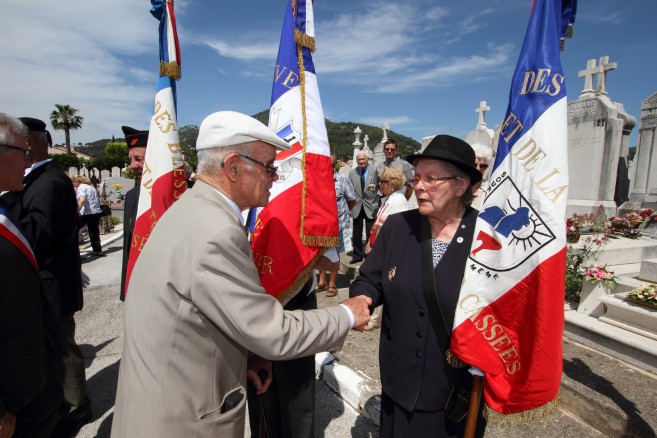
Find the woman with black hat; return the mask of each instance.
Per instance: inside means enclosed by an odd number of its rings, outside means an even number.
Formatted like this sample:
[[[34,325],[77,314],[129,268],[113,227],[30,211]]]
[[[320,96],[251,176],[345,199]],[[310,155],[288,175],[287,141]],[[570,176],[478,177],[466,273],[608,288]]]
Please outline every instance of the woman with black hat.
[[[481,173],[475,168],[475,154],[471,147],[462,140],[446,135],[439,135],[434,138],[422,153],[408,156],[407,160],[415,166],[415,175],[412,182],[419,209],[391,215],[381,229],[371,253],[360,269],[360,275],[350,286],[350,296],[365,295],[372,298],[372,308],[384,304],[379,353],[382,390],[380,437],[448,437],[461,436],[465,422],[460,416],[459,389],[464,396],[472,380],[468,368],[448,352],[449,337],[478,212],[470,207],[473,196],[473,186],[481,180]],[[483,435],[484,426],[480,423],[476,435]]]

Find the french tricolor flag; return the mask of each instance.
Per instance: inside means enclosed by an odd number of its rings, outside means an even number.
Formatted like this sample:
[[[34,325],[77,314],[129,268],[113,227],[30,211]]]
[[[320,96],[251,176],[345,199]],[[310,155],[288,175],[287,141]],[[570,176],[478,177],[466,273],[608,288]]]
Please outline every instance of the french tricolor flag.
[[[574,21],[574,1],[535,0],[521,53],[512,81],[508,108],[501,129],[497,154],[490,185],[478,220],[455,317],[450,349],[460,360],[484,371],[484,395],[489,422],[515,424],[538,417],[555,410],[562,372],[562,335],[564,324],[564,308],[566,241],[564,220],[568,196],[567,120],[566,84],[560,61],[560,32]],[[567,24],[562,26],[562,7]]]
[[[172,0],[152,0],[151,14],[160,21],[159,31],[160,51],[160,75],[158,80],[153,113],[150,123],[148,141],[142,177],[137,213],[126,273],[126,295],[131,274],[137,259],[152,230],[161,216],[186,190],[186,178],[179,138],[176,105],[176,79],[180,79],[180,53]]]
[[[338,245],[337,210],[329,146],[323,111],[311,53],[315,47],[312,0],[290,0],[286,10],[274,76],[270,112],[269,126],[291,145],[291,150],[279,152],[275,164],[278,168],[279,180],[273,184],[269,203],[259,214],[254,224],[252,247],[255,262],[259,269],[260,279],[265,290],[284,304],[292,298],[299,287],[305,283],[312,273],[313,267],[326,248]]]

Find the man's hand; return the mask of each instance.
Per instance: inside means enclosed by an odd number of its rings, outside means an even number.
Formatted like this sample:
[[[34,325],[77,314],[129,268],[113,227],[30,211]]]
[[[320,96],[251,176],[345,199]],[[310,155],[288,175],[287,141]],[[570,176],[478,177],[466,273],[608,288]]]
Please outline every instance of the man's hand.
[[[273,379],[272,370],[272,365],[271,361],[262,358],[256,355],[251,355],[248,360],[247,367],[247,375],[248,377],[255,387],[258,395],[262,394],[267,391]],[[258,372],[266,372],[267,376],[263,383]]]
[[[370,319],[370,314],[369,307],[372,303],[372,299],[364,295],[360,295],[341,302],[340,304],[346,305],[352,311],[355,321],[353,329],[359,331],[363,332],[367,330],[367,325]]]
[[[0,438],[10,438],[13,434],[15,430],[16,417],[12,414],[6,411],[0,418]]]

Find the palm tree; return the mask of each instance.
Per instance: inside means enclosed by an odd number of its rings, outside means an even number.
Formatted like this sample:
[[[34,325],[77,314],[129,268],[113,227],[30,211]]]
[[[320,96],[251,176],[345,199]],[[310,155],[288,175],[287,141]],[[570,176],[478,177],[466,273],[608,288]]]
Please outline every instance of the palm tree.
[[[51,124],[55,130],[63,130],[65,133],[66,149],[68,154],[71,154],[70,139],[70,130],[78,129],[82,127],[83,117],[75,114],[79,111],[69,105],[55,104],[56,110],[53,111],[50,116]]]

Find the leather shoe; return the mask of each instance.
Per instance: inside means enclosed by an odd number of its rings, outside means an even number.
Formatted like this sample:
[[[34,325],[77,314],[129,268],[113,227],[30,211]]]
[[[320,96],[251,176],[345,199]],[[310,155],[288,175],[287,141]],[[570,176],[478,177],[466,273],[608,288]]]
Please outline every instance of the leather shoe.
[[[355,257],[351,259],[350,264],[353,264],[358,263],[363,261],[363,258],[361,257]]]

